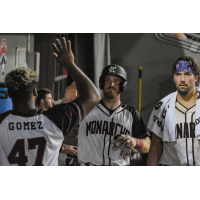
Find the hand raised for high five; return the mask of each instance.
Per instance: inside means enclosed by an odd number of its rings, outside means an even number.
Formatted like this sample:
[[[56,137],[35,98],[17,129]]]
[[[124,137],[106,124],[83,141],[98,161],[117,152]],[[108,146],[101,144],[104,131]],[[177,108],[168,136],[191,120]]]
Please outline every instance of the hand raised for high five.
[[[58,62],[65,67],[71,64],[74,64],[74,57],[73,53],[71,49],[71,41],[68,40],[66,44],[66,40],[63,36],[62,40],[62,44],[61,44],[59,39],[56,39],[56,45],[55,43],[51,44],[53,45],[53,48],[55,52],[53,52],[53,56],[56,58],[57,62]]]
[[[71,85],[66,88],[65,95],[62,103],[68,103],[74,100],[78,97],[79,97],[77,94],[78,90],[77,92],[77,88],[75,83],[74,81]]]
[[[83,109],[84,116],[82,116],[81,120],[97,105],[100,100],[100,96],[98,91],[94,84],[93,83],[83,72],[80,68],[78,68],[74,62],[74,57],[73,53],[71,49],[71,43],[69,40],[66,44],[66,42],[65,38],[62,38],[62,44],[61,44],[59,39],[56,39],[56,43],[57,44],[53,43],[53,48],[54,50],[53,55],[57,61],[67,69],[68,73],[69,73],[76,84],[80,97],[76,99],[81,105]]]

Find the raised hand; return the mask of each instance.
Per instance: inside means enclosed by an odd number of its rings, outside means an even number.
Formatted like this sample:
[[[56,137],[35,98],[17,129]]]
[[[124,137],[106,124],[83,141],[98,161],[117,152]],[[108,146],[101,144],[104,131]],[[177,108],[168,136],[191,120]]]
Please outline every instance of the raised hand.
[[[77,89],[75,82],[74,81],[71,85],[66,88],[65,95],[63,101],[63,103],[68,103],[74,100],[78,97],[77,92],[78,92]]]
[[[69,40],[66,44],[66,42],[65,38],[62,38],[62,44],[61,44],[59,39],[56,39],[56,43],[57,44],[53,43],[53,48],[54,50],[53,55],[59,63],[65,67],[72,78],[76,84],[80,97],[76,99],[81,105],[83,109],[84,116],[83,116],[82,116],[81,120],[85,117],[86,117],[89,112],[99,103],[100,99],[99,91],[97,89],[93,83],[83,72],[80,68],[78,68],[74,62],[74,57],[73,53],[71,49],[71,43]]]
[[[53,56],[56,58],[57,62],[58,62],[65,67],[66,67],[71,64],[74,64],[74,57],[73,53],[71,49],[71,41],[68,40],[66,44],[66,40],[63,36],[62,41],[63,45],[61,44],[59,39],[56,39],[56,45],[55,43],[51,44],[53,45],[54,53],[53,51]]]

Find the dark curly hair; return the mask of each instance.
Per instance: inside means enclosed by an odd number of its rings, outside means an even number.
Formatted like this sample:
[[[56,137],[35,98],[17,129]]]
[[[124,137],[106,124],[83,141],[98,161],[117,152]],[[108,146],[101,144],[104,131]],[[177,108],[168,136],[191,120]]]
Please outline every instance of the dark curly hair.
[[[173,64],[172,69],[172,73],[174,74],[175,69],[176,71],[176,65],[179,61],[184,60],[184,61],[188,61],[190,64],[189,66],[195,71],[195,75],[198,75],[198,82],[197,80],[196,85],[198,85],[200,80],[199,75],[200,75],[200,71],[199,66],[196,59],[186,55],[185,56],[179,57]]]
[[[5,80],[6,88],[7,86],[9,96],[14,99],[19,99],[19,98],[23,99],[27,99],[31,97],[34,87],[36,87],[37,84],[36,81],[37,76],[35,71],[32,70],[27,67],[17,67],[17,68],[11,71],[6,75]]]

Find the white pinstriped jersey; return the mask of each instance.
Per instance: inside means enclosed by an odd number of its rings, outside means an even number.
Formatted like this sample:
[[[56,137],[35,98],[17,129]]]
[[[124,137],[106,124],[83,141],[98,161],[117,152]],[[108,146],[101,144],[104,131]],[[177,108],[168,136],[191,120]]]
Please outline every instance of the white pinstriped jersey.
[[[0,115],[0,165],[11,166],[18,166],[53,165],[58,165],[58,155],[63,139],[63,134],[65,135],[69,133],[81,120],[83,115],[83,111],[81,105],[77,103],[73,102],[74,103],[58,105],[52,108],[45,112],[33,110],[28,114],[23,114],[19,112],[13,110],[7,112]]]
[[[145,138],[148,134],[141,117],[139,113],[132,107],[124,105],[120,105],[111,115],[107,108],[103,105],[101,101],[86,117],[81,123],[79,128],[78,143],[78,160],[81,165],[86,165],[87,163],[91,163],[94,165],[130,165],[130,160],[127,155],[125,161],[121,155],[120,157],[120,150],[116,151],[116,152],[112,150],[113,143],[111,142],[114,135],[119,134],[129,135],[138,138]]]
[[[181,165],[200,165],[200,154],[199,156],[200,148],[200,144],[199,140],[195,137],[195,117],[196,105],[195,105],[188,109],[178,102],[176,102],[175,107],[175,129],[176,141],[172,142],[163,142],[163,153],[160,160],[160,163],[164,165],[178,166]]]

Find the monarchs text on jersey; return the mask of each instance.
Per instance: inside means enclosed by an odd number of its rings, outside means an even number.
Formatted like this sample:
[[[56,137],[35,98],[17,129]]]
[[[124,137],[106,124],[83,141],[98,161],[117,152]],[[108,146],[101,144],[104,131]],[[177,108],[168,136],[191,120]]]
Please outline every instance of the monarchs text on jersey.
[[[200,161],[199,163],[200,158],[199,153],[200,149],[199,140],[198,138],[195,138],[195,119],[196,105],[192,106],[191,108],[187,108],[183,106],[180,102],[176,101],[175,106],[175,129],[176,141],[172,142],[169,142],[163,141],[163,153],[160,160],[160,164],[173,166],[177,166],[182,165],[182,166],[191,165],[200,165]]]
[[[130,161],[128,155],[124,161],[123,157],[120,154],[120,149],[114,152],[112,149],[113,144],[112,143],[113,136],[117,134],[122,134],[131,136],[137,138],[145,138],[148,134],[141,117],[137,110],[135,108],[125,105],[120,105],[111,115],[107,108],[103,105],[101,101],[86,117],[81,123],[79,128],[78,145],[78,159],[80,164],[84,165],[88,163],[91,163],[95,165],[129,165]]]

